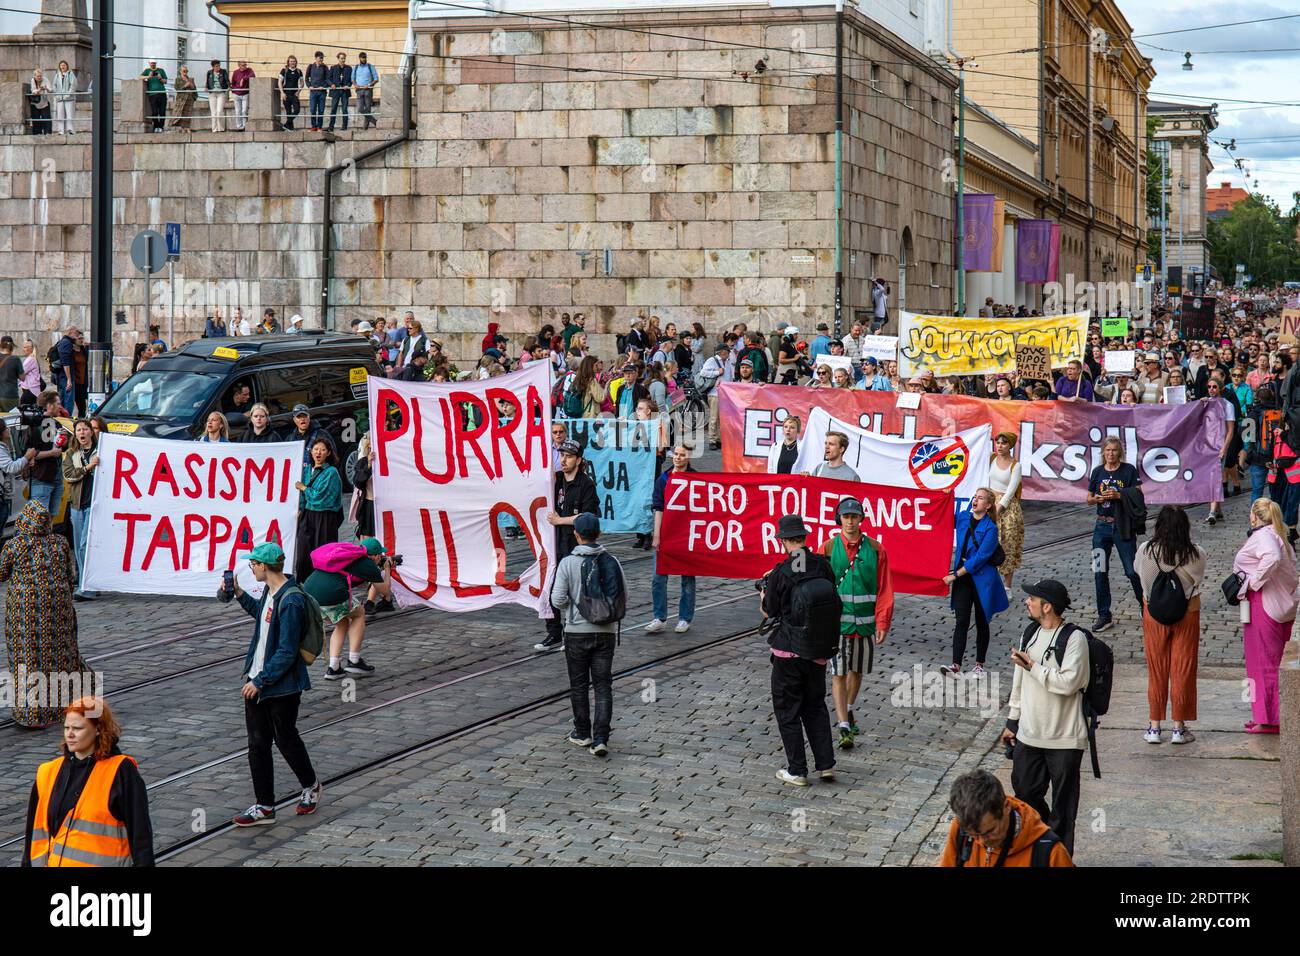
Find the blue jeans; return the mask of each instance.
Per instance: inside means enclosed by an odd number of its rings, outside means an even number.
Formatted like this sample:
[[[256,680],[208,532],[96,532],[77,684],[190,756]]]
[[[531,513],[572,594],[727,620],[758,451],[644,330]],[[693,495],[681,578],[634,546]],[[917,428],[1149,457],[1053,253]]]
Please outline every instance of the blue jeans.
[[[330,94],[330,108],[329,129],[335,129],[335,118],[341,107],[342,113],[342,130],[348,129],[349,114],[350,90],[332,90]]]
[[[81,509],[73,508],[69,509],[78,575],[77,588],[79,592],[83,590],[82,585],[84,577],[84,567],[86,548],[86,539],[90,510],[89,506]]]
[[[56,515],[62,500],[62,477],[60,472],[53,483],[48,483],[37,481],[29,482],[29,500],[41,502],[50,513],[52,521]]]
[[[1094,576],[1099,619],[1111,618],[1111,595],[1109,577],[1109,563],[1112,545],[1120,558],[1124,573],[1132,585],[1139,608],[1143,605],[1140,580],[1134,570],[1134,562],[1137,544],[1136,540],[1123,541],[1117,538],[1114,524],[1098,520],[1095,525],[1092,540]]]
[[[1251,484],[1251,504],[1268,493],[1268,470],[1267,465],[1249,465],[1249,472]]]
[[[312,89],[309,94],[309,112],[310,128],[317,129],[323,126],[324,114],[326,106],[326,89]]]
[[[652,609],[655,619],[662,621],[667,619],[668,595],[667,596],[668,575],[654,573],[652,585]],[[696,580],[695,576],[682,576],[678,615],[680,620],[689,622],[693,619],[695,608]]]

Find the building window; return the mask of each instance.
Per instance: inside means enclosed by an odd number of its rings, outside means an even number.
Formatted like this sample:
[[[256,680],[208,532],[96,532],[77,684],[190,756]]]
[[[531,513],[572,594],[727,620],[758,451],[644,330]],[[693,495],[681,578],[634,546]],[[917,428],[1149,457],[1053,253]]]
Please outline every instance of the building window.
[[[177,69],[186,64],[188,57],[188,42],[186,37],[177,37]]]
[[[936,121],[942,121],[940,101],[937,97],[931,96],[931,104],[932,118]]]
[[[870,82],[873,88],[879,89],[880,75],[878,65],[872,64],[870,67]]]
[[[187,0],[177,0],[177,22],[178,26],[185,26],[187,22],[187,14],[186,10],[187,6]]]
[[[904,106],[910,109],[912,108],[911,102],[912,94],[912,84],[904,80],[903,87],[902,101]]]

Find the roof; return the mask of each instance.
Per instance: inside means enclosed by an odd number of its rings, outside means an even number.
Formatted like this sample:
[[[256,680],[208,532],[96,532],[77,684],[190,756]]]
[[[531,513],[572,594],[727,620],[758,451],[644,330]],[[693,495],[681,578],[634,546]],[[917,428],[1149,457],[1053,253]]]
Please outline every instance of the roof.
[[[301,334],[274,334],[243,337],[203,338],[186,343],[182,348],[163,353],[150,361],[147,367],[165,370],[170,368],[189,369],[204,368],[208,362],[229,363],[231,356],[214,354],[219,349],[234,349],[238,354],[238,360],[256,366],[288,359],[306,362],[330,360],[348,352],[356,353],[354,361],[373,360],[373,350],[367,341],[354,334],[308,332]]]
[[[1218,103],[1206,104],[1194,104],[1170,102],[1171,101],[1149,100],[1147,106],[1147,113],[1182,112],[1189,112],[1212,113],[1217,112]]]

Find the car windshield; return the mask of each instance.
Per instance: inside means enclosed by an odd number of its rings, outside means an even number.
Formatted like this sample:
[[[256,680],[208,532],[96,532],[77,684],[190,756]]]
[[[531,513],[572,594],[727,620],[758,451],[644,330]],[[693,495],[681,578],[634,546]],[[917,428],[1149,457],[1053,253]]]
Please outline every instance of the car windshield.
[[[193,419],[198,411],[208,405],[213,395],[225,379],[225,375],[193,371],[155,371],[144,369],[131,376],[106,402],[98,413],[106,417],[125,416],[182,420],[187,422]]]

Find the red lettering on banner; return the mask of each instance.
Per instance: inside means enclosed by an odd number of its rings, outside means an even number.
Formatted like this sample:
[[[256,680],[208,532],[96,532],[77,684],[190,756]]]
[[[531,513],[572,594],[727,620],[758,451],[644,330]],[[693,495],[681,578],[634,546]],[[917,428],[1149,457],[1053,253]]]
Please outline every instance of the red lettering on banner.
[[[428,599],[437,592],[437,563],[433,532],[429,510],[421,509],[421,518],[426,551],[427,571],[427,582],[425,588],[417,590],[402,575],[398,568],[392,571],[391,578],[422,599]],[[386,510],[382,515],[382,523],[383,538],[386,552],[393,555],[396,551],[396,541],[392,512]]]
[[[453,407],[463,403],[471,405],[478,411],[479,423],[475,428],[466,430],[464,426],[464,417],[458,412],[451,416],[455,437],[456,456],[460,477],[464,478],[468,476],[465,446],[470,445],[489,479],[493,480],[497,477],[477,441],[489,427],[489,420],[494,417],[482,399],[470,392],[454,392],[450,397]]]
[[[152,516],[145,514],[119,513],[113,515],[114,520],[126,521],[126,540],[122,558],[122,572],[131,572],[131,558],[133,553],[135,524],[140,521],[147,520]]]
[[[238,479],[231,469],[237,472],[241,464],[239,459],[231,457],[225,459],[222,463],[222,472],[227,481],[227,490],[220,493],[219,497],[229,502],[240,496]],[[249,500],[246,495],[242,500],[249,504]]]
[[[214,457],[208,461],[208,488],[207,495],[209,499],[217,497],[215,488],[216,482],[216,475],[220,462],[218,458]]]
[[[121,497],[122,484],[127,484],[136,498],[142,497],[140,490],[132,478],[139,466],[138,460],[130,452],[123,450],[117,450],[116,457],[113,498],[117,499]],[[124,467],[124,463],[129,463],[129,467]]]
[[[280,502],[285,504],[288,500],[289,490],[291,486],[291,479],[296,463],[294,459],[284,460],[280,498]]]
[[[252,502],[252,489],[254,478],[266,484],[266,499],[268,503],[274,501],[275,489],[275,459],[268,457],[260,462],[250,459],[245,463],[243,499],[247,504]]]
[[[376,436],[375,445],[380,474],[387,477],[389,473],[387,453],[387,445],[406,433],[410,423],[410,410],[404,398],[395,390],[388,388],[380,388],[376,394],[375,411],[376,421],[370,424]],[[395,429],[388,426],[389,417],[387,413],[387,407],[390,402],[398,407],[400,425]]]
[[[268,527],[267,534],[265,540],[269,542],[273,542],[279,545],[283,548],[283,539],[278,520],[274,518]]]
[[[411,399],[414,419],[414,459],[416,467],[420,474],[428,480],[436,484],[444,484],[450,481],[454,475],[454,462],[452,444],[452,429],[447,426],[452,414],[458,414],[458,410],[450,410],[448,402],[445,398],[439,400],[444,423],[442,430],[443,435],[446,470],[443,474],[438,474],[427,468],[424,459],[423,428],[418,399]]]
[[[191,499],[201,498],[203,494],[201,477],[195,472],[195,467],[203,462],[202,456],[197,454],[189,454],[184,459],[183,464],[190,483],[185,489],[184,494]]]
[[[142,571],[149,571],[156,551],[160,548],[170,551],[173,561],[172,570],[180,570],[182,566],[178,551],[176,535],[169,517],[163,516],[156,525],[154,533],[145,554],[141,567]]]
[[[171,488],[173,496],[180,497],[180,491],[169,461],[165,454],[160,454],[156,459],[148,490],[149,497],[155,495],[160,484],[168,484]]]
[[[491,594],[491,587],[483,585],[475,586],[462,586],[458,579],[458,560],[450,525],[450,519],[445,511],[440,511],[439,516],[444,542],[448,558],[449,570],[449,579],[452,587],[458,597],[469,597]]]
[[[538,496],[530,508],[530,524],[533,534],[530,538],[530,548],[535,541],[538,546],[532,550],[539,563],[539,575],[538,579],[541,584],[545,584],[548,566],[548,556],[542,542],[540,522],[540,512],[549,505],[545,496]],[[541,593],[541,586],[530,585],[528,589],[531,596],[538,597]]]
[[[503,502],[495,505],[490,509],[488,517],[497,564],[495,580],[496,585],[511,591],[518,591],[520,582],[518,577],[509,579],[505,578],[506,553],[501,530],[498,525],[497,519],[499,515],[506,514],[512,517],[524,532],[529,548],[536,554],[534,543],[534,530],[526,524],[523,517],[512,505]]]
[[[524,459],[524,473],[531,473],[532,450],[533,442],[537,442],[538,452],[538,460],[547,464],[551,463],[550,440],[544,421],[543,402],[535,387],[530,386],[527,392],[527,426]]]
[[[188,569],[191,563],[191,548],[195,541],[200,541],[207,537],[209,530],[209,523],[202,515],[186,514],[183,520],[182,561],[181,568]]]
[[[218,546],[232,540],[232,525],[228,519],[220,515],[212,515],[210,521],[209,553],[207,571],[213,571],[216,566],[216,555]],[[232,548],[230,563],[230,567],[233,567],[234,558],[237,548]],[[248,523],[246,518],[241,520],[240,528],[241,532]],[[251,526],[248,526],[248,536],[252,537]]]
[[[490,416],[493,460],[497,477],[503,474],[501,459],[501,444],[505,443],[511,454],[518,469],[526,474],[529,470],[525,457],[521,457],[512,435],[527,413],[522,409],[514,393],[501,388],[489,388],[486,392],[486,397],[489,407],[494,407],[496,402],[503,399],[509,401],[515,408],[515,414],[507,421],[503,423],[499,415]],[[530,449],[525,439],[525,452]]]

